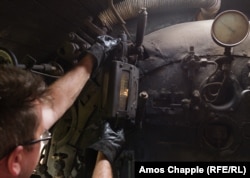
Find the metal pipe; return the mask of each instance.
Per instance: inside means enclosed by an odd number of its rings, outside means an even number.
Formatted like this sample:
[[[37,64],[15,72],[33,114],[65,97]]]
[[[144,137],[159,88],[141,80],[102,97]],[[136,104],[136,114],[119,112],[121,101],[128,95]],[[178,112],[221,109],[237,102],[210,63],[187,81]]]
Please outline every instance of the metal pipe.
[[[147,21],[147,13],[146,8],[142,8],[139,14],[139,16],[137,26],[136,40],[135,45],[136,43],[136,47],[140,47],[142,45],[145,32]]]
[[[130,19],[135,17],[137,16],[140,9],[144,7],[150,12],[156,12],[170,10],[178,8],[201,8],[201,11],[197,18],[198,20],[211,18],[214,17],[219,10],[220,8],[221,0],[125,0],[116,4],[115,4],[113,8],[117,9],[115,14],[112,9],[108,9],[100,13],[98,17],[103,24],[105,26],[109,28],[113,25],[118,23],[120,18],[118,20],[117,15],[118,14],[124,20]]]

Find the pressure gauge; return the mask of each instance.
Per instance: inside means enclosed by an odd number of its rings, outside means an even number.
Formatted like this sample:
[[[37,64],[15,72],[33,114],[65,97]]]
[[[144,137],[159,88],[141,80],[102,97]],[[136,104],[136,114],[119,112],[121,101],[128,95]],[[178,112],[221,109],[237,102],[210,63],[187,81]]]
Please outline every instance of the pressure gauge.
[[[2,64],[13,65],[17,65],[17,60],[13,52],[11,52],[11,51],[4,48],[0,47],[0,65]]]
[[[212,37],[215,41],[215,42],[224,47],[232,47],[239,44],[243,41],[245,40],[248,35],[249,31],[249,22],[247,17],[242,13],[238,11],[234,10],[228,10],[219,14],[215,19],[212,25],[211,33]]]

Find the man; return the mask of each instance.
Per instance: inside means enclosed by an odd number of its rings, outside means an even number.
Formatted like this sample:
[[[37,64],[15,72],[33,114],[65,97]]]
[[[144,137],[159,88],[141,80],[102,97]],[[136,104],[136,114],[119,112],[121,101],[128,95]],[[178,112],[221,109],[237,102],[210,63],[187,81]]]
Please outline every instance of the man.
[[[16,177],[21,178],[29,178],[38,162],[41,142],[48,140],[52,137],[48,133],[49,130],[73,103],[90,77],[92,71],[99,66],[102,61],[105,51],[105,43],[102,44],[96,43],[92,47],[82,59],[75,65],[73,69],[68,72],[62,77],[47,88],[41,78],[23,70],[8,66],[0,66],[0,142],[0,178],[12,178]],[[94,171],[93,177],[97,176],[112,177],[112,172],[110,163],[103,154],[102,152],[98,152],[97,162],[96,166],[100,169]],[[121,136],[122,140],[121,145],[124,140]],[[100,173],[101,168],[104,171]],[[111,39],[103,39],[107,41]]]

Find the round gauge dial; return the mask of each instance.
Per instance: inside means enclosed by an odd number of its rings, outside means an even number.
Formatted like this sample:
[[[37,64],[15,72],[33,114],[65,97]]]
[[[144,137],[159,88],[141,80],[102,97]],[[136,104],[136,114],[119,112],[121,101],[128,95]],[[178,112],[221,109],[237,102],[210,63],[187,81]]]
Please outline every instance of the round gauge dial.
[[[238,11],[234,10],[229,10],[221,13],[216,17],[212,25],[212,27],[211,31],[212,37],[215,41],[215,42],[224,47],[231,47],[239,44],[248,36],[249,30],[249,25],[248,18],[242,13]]]
[[[0,47],[0,65],[3,64],[17,65],[17,60],[15,56],[11,51],[4,48]]]

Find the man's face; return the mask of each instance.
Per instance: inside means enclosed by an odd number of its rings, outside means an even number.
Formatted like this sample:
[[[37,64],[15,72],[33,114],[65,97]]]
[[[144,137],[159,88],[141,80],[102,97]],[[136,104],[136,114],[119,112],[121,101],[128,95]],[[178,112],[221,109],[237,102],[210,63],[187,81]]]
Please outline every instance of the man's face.
[[[37,143],[33,145],[32,146],[32,150],[30,151],[26,151],[26,157],[23,161],[21,175],[20,173],[20,178],[26,178],[30,177],[35,168],[38,163],[40,155],[40,145],[41,145],[39,141],[38,143]]]
[[[37,165],[40,157],[40,154],[41,142],[39,141],[33,144],[27,145],[20,145],[15,148],[11,153],[2,159],[0,161],[0,177],[13,178],[29,178]],[[39,104],[35,104],[35,109],[37,116],[38,121],[38,125],[36,130],[34,134],[34,139],[36,140],[40,138],[41,134],[45,133],[44,132],[44,126],[41,111],[41,105]]]
[[[20,178],[29,178],[32,173],[37,165],[39,161],[40,155],[41,146],[41,142],[37,142],[37,143],[30,145],[32,149],[28,150],[24,150],[25,159],[23,159],[22,170],[20,176]],[[37,103],[35,106],[37,113],[39,125],[35,134],[35,139],[39,139],[42,134],[45,132],[43,122],[41,111],[41,104]]]

